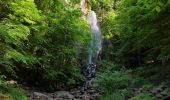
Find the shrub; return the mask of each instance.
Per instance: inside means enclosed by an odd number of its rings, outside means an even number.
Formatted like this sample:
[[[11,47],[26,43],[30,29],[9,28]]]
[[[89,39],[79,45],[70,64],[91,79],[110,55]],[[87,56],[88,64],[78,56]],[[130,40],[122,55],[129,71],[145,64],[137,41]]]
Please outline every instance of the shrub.
[[[7,85],[4,80],[3,81],[4,76],[0,76],[0,96],[7,98],[9,98],[6,100],[10,99],[11,100],[28,100],[28,99],[25,94],[23,90],[15,87],[11,85]]]
[[[143,85],[144,90],[150,90],[154,87],[153,84],[147,84]]]
[[[131,88],[127,88],[123,90],[121,90],[122,95],[123,93],[125,97],[128,98],[132,97],[134,93],[134,92]]]
[[[98,73],[96,79],[94,81],[94,86],[99,87],[103,92],[107,94],[107,93],[109,94],[116,90],[121,89],[123,89],[127,87],[128,85],[128,76],[127,72],[115,71],[112,73]]]
[[[14,88],[9,88],[8,91],[9,92],[4,95],[9,95],[12,99],[13,100],[28,100],[25,94],[24,95],[24,91],[20,89]]]
[[[148,95],[150,94],[144,93],[140,93],[140,94],[136,96],[131,100],[155,100],[155,98],[151,96]]]
[[[118,71],[122,70],[122,66],[118,65],[119,64],[114,64],[113,62],[105,60],[102,60],[99,64],[98,72],[109,72]]]
[[[114,92],[111,94],[103,97],[102,100],[125,100],[125,96],[123,94],[122,95],[120,91],[116,91],[118,92]]]

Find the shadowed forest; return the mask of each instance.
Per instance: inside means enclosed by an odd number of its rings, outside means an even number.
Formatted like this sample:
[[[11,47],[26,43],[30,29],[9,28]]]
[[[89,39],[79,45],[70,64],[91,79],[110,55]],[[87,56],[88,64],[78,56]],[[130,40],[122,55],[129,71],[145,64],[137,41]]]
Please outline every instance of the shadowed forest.
[[[0,100],[170,100],[170,17],[170,0],[0,0]]]

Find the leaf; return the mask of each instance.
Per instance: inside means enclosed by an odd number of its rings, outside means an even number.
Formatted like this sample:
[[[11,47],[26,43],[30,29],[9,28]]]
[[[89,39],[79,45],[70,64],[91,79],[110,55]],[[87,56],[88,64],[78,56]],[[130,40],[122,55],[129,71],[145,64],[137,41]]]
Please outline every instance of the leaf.
[[[161,9],[159,6],[156,6],[155,9],[158,13],[162,10]]]
[[[162,2],[158,2],[158,5],[161,7],[163,7],[164,4]]]

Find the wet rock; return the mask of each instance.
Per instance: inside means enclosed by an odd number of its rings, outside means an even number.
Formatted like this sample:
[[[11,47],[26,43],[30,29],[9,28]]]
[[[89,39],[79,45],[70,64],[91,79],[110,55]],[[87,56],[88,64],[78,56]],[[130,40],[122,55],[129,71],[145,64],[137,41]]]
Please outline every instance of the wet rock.
[[[140,91],[141,91],[145,90],[142,88],[137,89]]]
[[[154,89],[150,91],[152,92],[150,93],[157,94],[158,92],[158,91]]]
[[[83,95],[82,98],[82,100],[90,100],[90,97],[87,95]]]
[[[73,91],[69,92],[71,95],[75,95],[81,93],[78,91]]]
[[[51,98],[46,95],[38,92],[34,92],[33,95],[33,100],[51,100],[49,99]]]
[[[85,93],[85,90],[83,86],[80,90],[80,93],[83,94]]]
[[[92,94],[96,91],[92,89],[87,92],[90,94]]]
[[[160,93],[161,95],[166,96],[169,94],[165,91],[164,91]]]
[[[155,90],[158,92],[164,91],[160,88],[156,88]]]
[[[96,93],[91,96],[97,100],[100,98],[100,94],[98,93]]]
[[[138,90],[139,91],[135,91],[135,94],[138,94],[142,92]]]
[[[74,100],[75,99],[73,95],[66,91],[59,91],[54,93],[54,97],[55,99],[53,100]]]
[[[138,91],[138,88],[134,88],[133,91]]]
[[[160,94],[157,94],[156,96],[157,98],[161,98],[164,97]]]

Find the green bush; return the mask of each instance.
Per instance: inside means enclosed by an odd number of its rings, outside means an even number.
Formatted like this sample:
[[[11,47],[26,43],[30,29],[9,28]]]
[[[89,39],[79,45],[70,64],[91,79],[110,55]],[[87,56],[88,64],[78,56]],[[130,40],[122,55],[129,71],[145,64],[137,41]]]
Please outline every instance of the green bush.
[[[110,72],[123,70],[122,66],[118,65],[119,64],[114,64],[113,62],[106,60],[102,60],[100,63],[99,61],[98,72],[105,72],[110,73]]]
[[[122,92],[116,91],[118,92],[114,92],[109,95],[102,97],[102,99],[100,100],[125,100],[125,96],[122,94],[120,93]]]
[[[143,89],[146,90],[150,90],[154,87],[153,84],[145,84],[144,86],[143,84]]]
[[[12,99],[13,100],[28,100],[28,99],[25,94],[23,90],[15,88],[9,88],[8,91],[9,92],[4,95],[9,95]]]
[[[135,77],[134,79],[133,77],[132,83],[136,86],[138,87],[144,85],[142,84],[146,84],[146,81],[142,81],[145,79],[142,77]]]
[[[123,89],[127,87],[128,85],[128,76],[127,72],[113,71],[115,72],[109,73],[98,73],[95,80],[94,81],[94,86],[101,88],[101,89],[105,94],[109,93],[108,94],[112,93],[112,92],[117,90],[119,89]]]
[[[155,100],[155,98],[151,96],[150,97],[148,93],[140,93],[140,94],[136,96],[131,100]]]
[[[131,88],[127,88],[123,90],[121,90],[121,93],[127,98],[132,97],[134,93],[134,92]]]
[[[71,66],[67,68],[64,68],[61,70],[58,69],[58,70],[54,68],[47,68],[41,73],[42,77],[43,78],[39,80],[38,85],[40,84],[45,89],[48,91],[55,91],[57,89],[61,89],[61,88],[62,86],[61,85],[65,86],[63,87],[64,89],[67,88],[72,88],[76,86],[77,84],[77,82],[82,82],[84,80],[84,76],[80,73],[80,70],[78,66],[72,66],[71,68]],[[59,86],[60,86],[61,86],[60,88]],[[64,69],[66,70],[63,70]]]
[[[5,97],[9,97],[10,99],[11,100],[28,100],[28,99],[25,94],[24,91],[24,90],[17,88],[11,85],[6,83],[3,79],[3,76],[0,76],[0,96]]]

